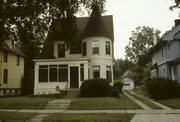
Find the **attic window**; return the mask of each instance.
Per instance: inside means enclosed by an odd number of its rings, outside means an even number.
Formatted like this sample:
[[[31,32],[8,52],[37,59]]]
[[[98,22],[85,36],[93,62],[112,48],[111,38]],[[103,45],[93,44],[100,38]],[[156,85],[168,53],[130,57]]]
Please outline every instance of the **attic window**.
[[[99,41],[93,41],[92,44],[92,53],[95,54],[99,54]]]
[[[58,44],[58,57],[65,57],[65,44]]]

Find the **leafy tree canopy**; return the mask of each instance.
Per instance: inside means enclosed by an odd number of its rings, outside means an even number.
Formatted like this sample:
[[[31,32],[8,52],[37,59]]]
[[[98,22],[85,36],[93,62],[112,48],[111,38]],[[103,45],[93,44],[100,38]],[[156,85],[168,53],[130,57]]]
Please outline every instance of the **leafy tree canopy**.
[[[130,40],[129,45],[128,44],[125,48],[126,54],[126,58],[131,61],[135,64],[141,63],[138,65],[144,65],[150,61],[148,58],[149,57],[148,54],[149,50],[152,48],[153,44],[153,35],[155,32],[158,36],[159,39],[159,37],[160,31],[158,30],[155,31],[153,28],[142,26],[144,27],[138,27],[133,31],[132,32],[132,36],[128,39]]]

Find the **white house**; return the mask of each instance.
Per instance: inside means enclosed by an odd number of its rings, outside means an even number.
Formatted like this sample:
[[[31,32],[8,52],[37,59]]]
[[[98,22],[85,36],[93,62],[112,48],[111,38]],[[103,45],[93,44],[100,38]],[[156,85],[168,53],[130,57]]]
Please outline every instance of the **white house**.
[[[134,80],[132,80],[131,75],[132,77],[132,72],[128,70],[122,75],[123,88],[121,89],[126,90],[130,90],[134,89]]]
[[[35,62],[35,79],[34,94],[48,94],[55,93],[58,86],[61,89],[79,88],[84,80],[89,79],[101,77],[99,78],[105,78],[109,80],[110,84],[113,84],[113,67],[114,53],[113,49],[114,49],[113,45],[114,41],[113,28],[113,20],[112,16],[98,16],[94,17],[88,17],[76,18],[77,32],[77,37],[72,41],[76,42],[68,48],[66,44],[63,40],[61,31],[57,30],[62,28],[58,20],[53,21],[51,27],[48,37],[44,45],[42,52],[38,58],[34,60]]]
[[[175,27],[170,31],[169,31],[158,43],[156,39],[154,39],[154,46],[150,52],[151,55],[152,53],[152,60],[153,68],[151,72],[151,76],[154,77],[161,77],[168,78],[174,80],[178,80],[176,81],[180,82],[180,19],[176,20],[175,21]]]

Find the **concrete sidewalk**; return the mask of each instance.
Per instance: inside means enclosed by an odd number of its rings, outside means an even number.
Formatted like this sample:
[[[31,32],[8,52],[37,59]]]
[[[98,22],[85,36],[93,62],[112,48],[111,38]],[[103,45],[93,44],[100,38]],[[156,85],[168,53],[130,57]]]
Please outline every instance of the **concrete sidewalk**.
[[[131,110],[33,110],[21,109],[23,110],[16,109],[18,110],[14,109],[0,109],[0,111],[7,111],[14,112],[18,112],[29,113],[27,112],[43,114],[58,113],[128,113],[143,114],[166,114],[170,113],[175,114],[180,114],[180,109],[172,110],[145,110],[141,109]]]
[[[131,121],[132,122],[180,122],[180,114],[136,114]]]

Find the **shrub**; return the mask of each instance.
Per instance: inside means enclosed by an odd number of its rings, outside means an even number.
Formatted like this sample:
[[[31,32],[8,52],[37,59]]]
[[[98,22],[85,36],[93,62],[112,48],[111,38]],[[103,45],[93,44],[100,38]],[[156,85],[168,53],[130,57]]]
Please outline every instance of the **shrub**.
[[[122,82],[122,80],[114,80],[114,83]]]
[[[83,97],[105,97],[109,95],[110,87],[108,80],[100,78],[96,79],[94,79],[86,80],[82,83],[80,91],[80,96]]]
[[[169,80],[171,79],[159,78],[155,78],[151,79],[148,79],[146,83],[147,87],[147,90],[151,97],[157,99],[167,99],[180,97],[180,84],[175,81]]]

